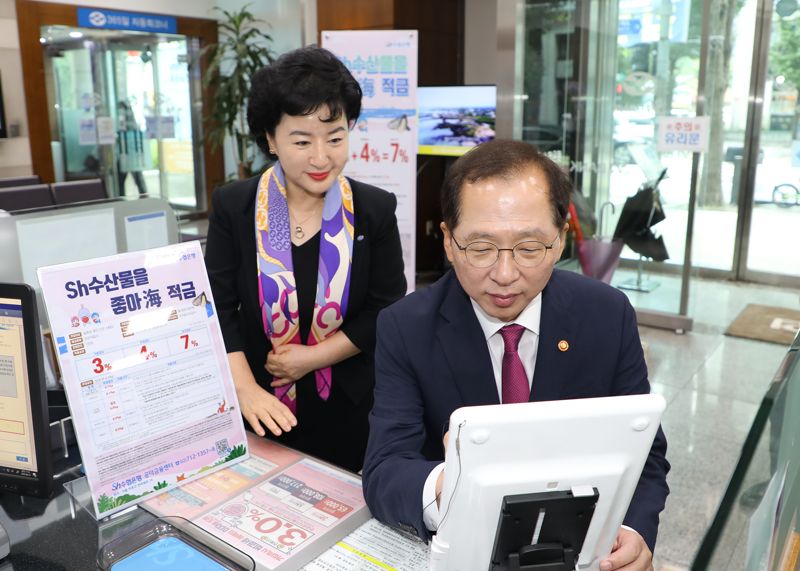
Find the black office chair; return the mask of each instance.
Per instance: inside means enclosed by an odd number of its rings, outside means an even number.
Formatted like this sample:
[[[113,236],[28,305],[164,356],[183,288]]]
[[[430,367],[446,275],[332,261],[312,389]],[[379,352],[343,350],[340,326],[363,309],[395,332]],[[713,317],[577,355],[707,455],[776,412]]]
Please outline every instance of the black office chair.
[[[51,206],[55,204],[49,185],[45,184],[34,184],[36,185],[21,186],[5,188],[0,188],[0,209],[8,211],[13,211],[38,207]]]
[[[67,204],[81,202],[100,200],[108,198],[103,180],[99,179],[92,179],[53,183],[51,186],[56,205]]]
[[[16,177],[0,178],[0,188],[4,188],[15,187],[39,184],[41,183],[40,177],[37,175],[29,175],[27,176],[20,176]]]

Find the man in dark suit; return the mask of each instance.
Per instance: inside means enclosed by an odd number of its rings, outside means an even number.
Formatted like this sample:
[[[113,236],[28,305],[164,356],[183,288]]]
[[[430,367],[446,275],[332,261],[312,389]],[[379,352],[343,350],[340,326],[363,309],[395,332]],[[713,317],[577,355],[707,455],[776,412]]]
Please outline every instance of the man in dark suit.
[[[582,398],[648,393],[650,388],[633,308],[621,292],[597,281],[553,268],[563,251],[571,183],[558,166],[525,142],[495,140],[485,143],[458,159],[447,174],[442,191],[444,246],[453,269],[430,288],[413,293],[381,312],[378,322],[375,402],[370,417],[370,435],[363,475],[366,501],[375,517],[391,525],[410,528],[427,541],[439,521],[438,500],[443,478],[443,439],[452,411],[462,406]],[[601,569],[651,569],[659,516],[668,493],[665,436],[659,429],[612,553],[601,563]]]

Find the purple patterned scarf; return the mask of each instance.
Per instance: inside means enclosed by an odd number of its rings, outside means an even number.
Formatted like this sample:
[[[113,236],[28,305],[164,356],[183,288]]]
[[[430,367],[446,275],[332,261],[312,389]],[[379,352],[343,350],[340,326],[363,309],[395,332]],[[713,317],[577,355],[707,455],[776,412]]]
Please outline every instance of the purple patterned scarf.
[[[261,176],[257,193],[255,223],[258,265],[259,296],[264,330],[274,347],[289,343],[301,343],[298,304],[291,249],[291,233],[284,174],[281,165],[277,163]],[[346,178],[340,174],[327,191],[324,202],[321,229],[318,275],[312,324],[307,342],[309,346],[317,344],[337,331],[346,313],[350,282],[354,229],[354,214],[352,190]],[[329,399],[331,388],[331,367],[315,371],[317,392],[323,400]],[[296,390],[295,383],[276,388],[275,394],[296,414]]]

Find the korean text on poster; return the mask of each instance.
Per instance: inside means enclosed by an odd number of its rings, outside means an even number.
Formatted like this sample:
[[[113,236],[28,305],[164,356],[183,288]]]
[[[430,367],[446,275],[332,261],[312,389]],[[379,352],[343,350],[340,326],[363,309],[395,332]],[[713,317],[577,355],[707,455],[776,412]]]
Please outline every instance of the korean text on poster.
[[[145,498],[247,457],[246,437],[199,244],[197,242],[41,268],[38,273],[96,516],[107,516]]]
[[[357,180],[394,193],[398,202],[396,213],[402,246],[406,277],[410,289],[413,289],[415,270],[416,198],[416,161],[418,130],[417,119],[417,50],[418,32],[413,30],[395,30],[391,31],[339,31],[322,33],[322,46],[334,53],[350,71],[361,87],[363,95],[361,113],[350,133],[350,154],[345,174]]]

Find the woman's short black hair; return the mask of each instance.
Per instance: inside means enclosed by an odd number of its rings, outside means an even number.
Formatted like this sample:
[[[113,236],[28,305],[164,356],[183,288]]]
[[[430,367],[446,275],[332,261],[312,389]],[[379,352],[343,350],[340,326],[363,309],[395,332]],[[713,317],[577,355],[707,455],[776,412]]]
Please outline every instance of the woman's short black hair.
[[[567,174],[554,162],[528,142],[496,139],[478,145],[456,160],[446,174],[441,191],[441,204],[444,222],[451,232],[456,228],[459,221],[461,200],[460,196],[465,184],[492,178],[510,180],[523,174],[526,168],[533,166],[541,170],[548,182],[548,189],[554,225],[560,229],[566,220],[572,188],[572,184]]]
[[[331,110],[330,121],[338,120],[343,112],[348,122],[357,119],[361,109],[362,91],[358,83],[341,61],[331,52],[323,48],[308,46],[282,54],[275,62],[257,71],[251,79],[247,115],[250,131],[262,152],[268,154],[267,132],[273,137],[277,125],[285,114],[293,116],[307,115],[324,106]]]

